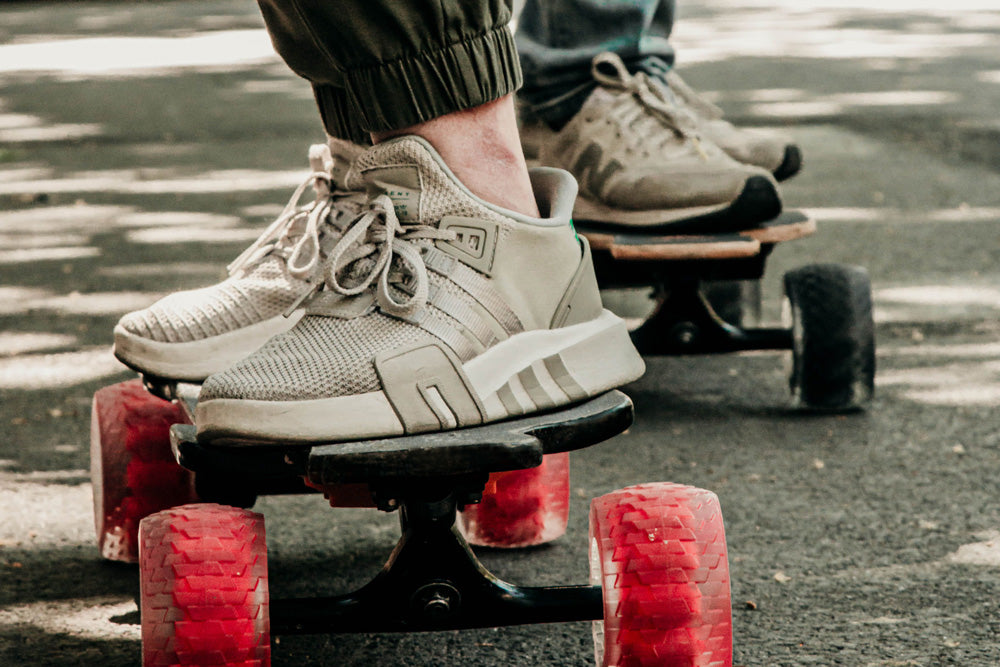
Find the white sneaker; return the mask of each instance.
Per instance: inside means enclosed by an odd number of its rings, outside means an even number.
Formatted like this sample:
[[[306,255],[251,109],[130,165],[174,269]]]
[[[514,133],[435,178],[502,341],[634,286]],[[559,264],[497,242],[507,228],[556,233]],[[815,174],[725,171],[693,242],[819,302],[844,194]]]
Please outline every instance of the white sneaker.
[[[331,254],[334,269],[323,290],[314,296],[298,324],[231,368],[208,378],[202,386],[196,413],[199,437],[316,442],[385,437],[470,426],[575,403],[638,378],[645,369],[622,320],[602,307],[588,246],[575,235],[570,218],[576,186],[568,173],[551,169],[533,170],[532,183],[543,219],[531,218],[488,204],[463,186],[426,141],[405,136],[372,147],[356,161],[351,174],[382,193],[372,198],[371,208],[349,225]]]
[[[312,175],[298,188],[278,219],[229,266],[229,278],[213,286],[170,294],[147,308],[124,315],[114,329],[114,353],[123,363],[143,373],[169,379],[197,382],[226,368],[258,348],[271,337],[292,327],[302,314],[301,303],[317,288],[328,265],[324,252],[335,243],[345,222],[354,218],[366,200],[365,194],[337,189],[350,161],[362,150],[347,142],[335,142],[336,161],[327,145],[313,145],[309,153]],[[298,201],[310,183],[316,191],[316,200],[299,208]]]

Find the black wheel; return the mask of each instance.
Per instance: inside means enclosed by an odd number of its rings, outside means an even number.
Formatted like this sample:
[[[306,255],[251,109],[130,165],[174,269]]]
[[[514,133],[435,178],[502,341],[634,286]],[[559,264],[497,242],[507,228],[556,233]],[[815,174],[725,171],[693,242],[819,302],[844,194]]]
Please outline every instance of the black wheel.
[[[795,406],[819,410],[844,411],[863,409],[871,400],[874,390],[875,356],[874,328],[870,279],[864,268],[834,264],[805,266],[784,275],[785,289],[793,336],[792,367],[789,383]]]

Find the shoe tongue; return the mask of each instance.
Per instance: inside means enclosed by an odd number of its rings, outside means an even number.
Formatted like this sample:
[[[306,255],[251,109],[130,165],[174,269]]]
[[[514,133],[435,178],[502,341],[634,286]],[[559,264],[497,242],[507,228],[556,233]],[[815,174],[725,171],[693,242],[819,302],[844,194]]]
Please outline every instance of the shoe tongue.
[[[626,91],[622,90],[614,90],[598,85],[591,93],[583,105],[584,107],[593,106],[599,107],[608,106],[614,103]]]
[[[355,160],[365,151],[365,147],[346,140],[337,139],[332,137],[328,139],[328,146],[330,150],[333,161],[333,176],[335,184],[341,188],[345,187],[348,182],[350,168],[352,167]]]
[[[384,193],[392,200],[397,217],[402,222],[419,222],[421,217],[421,201],[424,194],[418,166],[407,164],[394,164],[370,168],[363,173],[367,187],[372,194],[379,194]]]
[[[458,182],[437,153],[425,140],[415,137],[404,137],[379,144],[368,149],[356,162],[356,177],[363,181],[359,185],[375,193],[385,193],[392,199],[397,216],[401,222],[432,224],[449,215],[474,215],[473,210],[481,207],[480,203]]]

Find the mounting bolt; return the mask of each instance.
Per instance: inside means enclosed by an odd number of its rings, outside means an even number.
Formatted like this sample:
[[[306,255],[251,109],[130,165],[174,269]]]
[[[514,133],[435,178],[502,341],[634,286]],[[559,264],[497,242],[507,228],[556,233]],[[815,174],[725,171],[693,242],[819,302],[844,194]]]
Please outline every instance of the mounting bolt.
[[[400,502],[398,498],[392,497],[387,498],[383,495],[376,492],[373,497],[377,508],[381,511],[388,512],[396,511],[400,506]]]
[[[439,593],[434,593],[424,604],[424,612],[428,617],[436,619],[446,616],[450,610],[450,602],[448,598]]]
[[[443,582],[437,582],[421,586],[412,597],[412,603],[414,611],[425,620],[435,624],[452,616],[458,611],[461,604],[461,596],[458,590],[450,584]]]
[[[698,326],[689,322],[685,322],[676,325],[670,332],[670,337],[680,345],[684,346],[688,346],[694,343],[700,334],[700,330]]]
[[[144,387],[148,392],[157,397],[167,401],[174,401],[178,399],[177,386],[176,381],[172,381],[155,376],[142,374],[142,380]]]

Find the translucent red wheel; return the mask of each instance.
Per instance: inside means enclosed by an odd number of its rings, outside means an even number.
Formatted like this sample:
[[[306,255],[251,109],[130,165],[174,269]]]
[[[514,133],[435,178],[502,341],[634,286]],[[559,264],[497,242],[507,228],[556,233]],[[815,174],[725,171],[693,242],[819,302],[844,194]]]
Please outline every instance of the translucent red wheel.
[[[718,498],[710,491],[674,484],[662,483],[633,486],[592,500],[590,520],[591,558],[591,582],[603,587],[604,621],[594,623],[595,655],[598,667],[732,667],[732,629],[729,572],[724,530]]]
[[[569,453],[544,455],[542,464],[535,468],[491,474],[481,504],[467,506],[459,516],[458,525],[463,535],[471,545],[508,548],[534,546],[552,541],[565,533],[568,519],[569,495]]]
[[[193,475],[177,464],[170,449],[169,430],[172,424],[186,422],[186,417],[180,406],[155,397],[146,391],[138,379],[102,388],[95,393],[92,404],[91,427],[91,470],[95,523],[98,545],[104,558],[117,561],[136,562],[138,558],[137,531],[141,519],[162,509],[195,501]]]
[[[183,666],[269,667],[270,663],[269,600],[264,522],[262,515],[246,510],[211,504],[193,504],[161,511],[142,520],[140,530],[141,611],[143,667]]]

